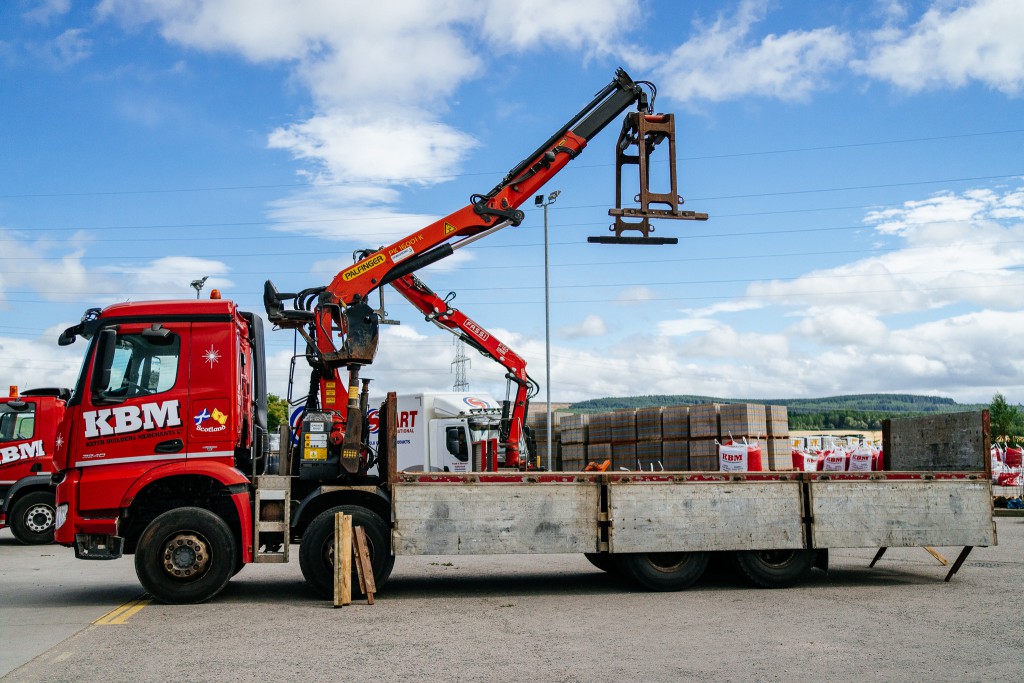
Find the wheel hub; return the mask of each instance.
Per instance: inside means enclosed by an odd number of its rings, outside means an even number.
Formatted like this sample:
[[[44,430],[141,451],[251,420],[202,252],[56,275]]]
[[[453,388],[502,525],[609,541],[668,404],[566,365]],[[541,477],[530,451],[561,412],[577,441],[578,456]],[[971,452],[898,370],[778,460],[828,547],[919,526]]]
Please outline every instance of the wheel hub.
[[[205,572],[210,562],[210,554],[207,542],[198,535],[193,533],[181,533],[172,537],[165,546],[163,554],[163,566],[166,573],[176,578],[185,579],[191,579]]]
[[[39,534],[47,532],[54,525],[54,512],[52,508],[46,505],[34,505],[26,512],[25,521],[26,527],[33,533]]]
[[[689,560],[689,555],[686,553],[649,553],[647,557],[652,567],[659,571],[665,572],[669,572],[677,570]]]
[[[757,552],[757,556],[760,561],[766,565],[776,567],[781,567],[787,565],[793,560],[795,553],[791,550],[766,550]]]

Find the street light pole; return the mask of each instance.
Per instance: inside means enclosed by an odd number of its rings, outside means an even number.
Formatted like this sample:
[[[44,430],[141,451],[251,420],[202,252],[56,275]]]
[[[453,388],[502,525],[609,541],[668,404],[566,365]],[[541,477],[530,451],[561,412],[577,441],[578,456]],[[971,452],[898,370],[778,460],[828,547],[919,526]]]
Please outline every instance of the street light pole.
[[[550,334],[549,264],[548,217],[548,206],[553,203],[560,194],[560,190],[555,190],[548,195],[546,201],[543,195],[536,195],[534,205],[543,207],[544,219],[544,281],[545,321],[546,403],[547,447],[547,471],[553,471],[553,429],[551,403]]]

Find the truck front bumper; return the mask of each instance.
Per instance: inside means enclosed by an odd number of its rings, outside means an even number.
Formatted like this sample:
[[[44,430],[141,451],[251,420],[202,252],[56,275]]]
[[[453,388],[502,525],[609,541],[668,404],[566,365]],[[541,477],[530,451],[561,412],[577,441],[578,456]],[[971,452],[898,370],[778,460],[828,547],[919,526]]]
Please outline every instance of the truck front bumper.
[[[110,560],[119,558],[123,555],[124,537],[102,534],[76,534],[74,547],[76,558],[91,560]]]

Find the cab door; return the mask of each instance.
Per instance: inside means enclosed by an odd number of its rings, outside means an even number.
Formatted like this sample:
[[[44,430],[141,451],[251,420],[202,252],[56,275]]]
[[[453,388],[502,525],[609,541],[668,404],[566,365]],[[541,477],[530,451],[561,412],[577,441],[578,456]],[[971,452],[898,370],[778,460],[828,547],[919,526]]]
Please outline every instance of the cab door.
[[[431,465],[445,472],[452,472],[463,473],[471,471],[470,460],[470,434],[465,421],[457,419],[436,419],[431,421],[432,442],[431,449]]]
[[[162,462],[185,459],[188,445],[185,425],[189,382],[187,358],[189,343],[189,323],[131,323],[98,331],[88,380],[81,401],[81,418],[73,428],[75,462],[68,464],[82,469],[80,509],[108,508],[118,505],[123,491],[136,477]]]

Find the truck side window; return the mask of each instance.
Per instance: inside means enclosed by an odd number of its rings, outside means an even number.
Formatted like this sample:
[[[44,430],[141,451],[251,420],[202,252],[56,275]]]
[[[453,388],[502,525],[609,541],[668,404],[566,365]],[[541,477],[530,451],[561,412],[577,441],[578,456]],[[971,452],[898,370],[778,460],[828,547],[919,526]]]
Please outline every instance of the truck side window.
[[[180,350],[180,338],[174,334],[159,338],[137,334],[118,335],[115,349],[109,384],[102,393],[109,397],[131,398],[164,392],[172,388],[176,380]]]
[[[446,446],[449,453],[464,462],[468,461],[469,455],[468,446],[466,440],[465,430],[459,426],[450,426],[446,428]]]

